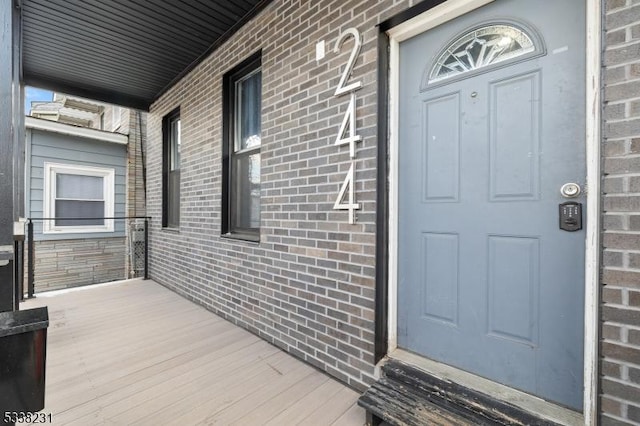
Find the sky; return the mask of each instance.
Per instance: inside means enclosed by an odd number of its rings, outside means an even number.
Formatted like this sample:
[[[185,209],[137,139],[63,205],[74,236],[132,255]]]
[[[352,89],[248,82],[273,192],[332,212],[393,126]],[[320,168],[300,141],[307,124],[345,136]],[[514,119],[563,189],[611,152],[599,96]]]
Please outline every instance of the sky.
[[[52,101],[53,97],[53,92],[28,86],[25,89],[25,103],[24,107],[25,115],[28,115],[30,110],[32,100],[33,101]]]

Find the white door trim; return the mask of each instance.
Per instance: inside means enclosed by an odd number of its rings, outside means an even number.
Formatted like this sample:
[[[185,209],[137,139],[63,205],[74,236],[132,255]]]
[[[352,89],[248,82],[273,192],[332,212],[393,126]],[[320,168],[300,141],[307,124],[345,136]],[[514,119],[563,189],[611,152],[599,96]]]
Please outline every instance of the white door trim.
[[[585,108],[586,120],[586,180],[588,190],[586,204],[585,279],[584,367],[584,397],[583,416],[584,425],[596,425],[597,416],[598,340],[598,303],[599,254],[600,188],[601,76],[601,1],[586,1],[586,104]],[[388,341],[387,354],[397,349],[397,328],[398,320],[397,297],[398,257],[398,185],[399,167],[398,163],[399,81],[399,45],[403,41],[494,1],[495,0],[449,0],[387,31],[390,46],[389,57],[389,182],[389,238],[388,329]]]

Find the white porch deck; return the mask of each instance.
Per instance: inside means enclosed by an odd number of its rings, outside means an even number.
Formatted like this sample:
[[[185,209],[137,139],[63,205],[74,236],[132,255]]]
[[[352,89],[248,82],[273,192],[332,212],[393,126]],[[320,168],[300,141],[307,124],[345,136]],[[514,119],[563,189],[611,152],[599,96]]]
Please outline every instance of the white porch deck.
[[[52,413],[53,424],[98,425],[194,425],[198,424],[279,425],[364,425],[365,412],[356,405],[358,393],[246,331],[186,300],[152,281],[132,280],[47,296],[45,292],[22,305],[22,309],[49,305],[49,317],[45,413]]]

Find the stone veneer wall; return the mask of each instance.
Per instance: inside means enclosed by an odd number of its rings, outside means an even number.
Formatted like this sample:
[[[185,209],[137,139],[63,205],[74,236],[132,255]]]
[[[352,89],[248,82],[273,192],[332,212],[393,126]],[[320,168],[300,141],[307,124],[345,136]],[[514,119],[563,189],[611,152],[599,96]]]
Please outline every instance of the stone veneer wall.
[[[35,264],[34,283],[35,293],[40,292],[119,280],[127,278],[127,273],[125,267],[126,246],[124,237],[109,238],[70,240],[36,241],[34,245]],[[27,273],[25,269],[25,284],[27,281]]]

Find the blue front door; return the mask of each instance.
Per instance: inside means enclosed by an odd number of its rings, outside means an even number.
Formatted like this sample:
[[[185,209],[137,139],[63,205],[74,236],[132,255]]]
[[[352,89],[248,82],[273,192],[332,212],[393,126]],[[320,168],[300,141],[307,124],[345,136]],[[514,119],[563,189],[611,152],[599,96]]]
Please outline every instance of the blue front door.
[[[559,228],[559,205],[565,201],[584,202],[584,195],[560,190],[564,184],[574,182],[582,187],[585,180],[584,120],[585,102],[585,6],[582,0],[500,0],[403,42],[400,46],[398,281],[398,341],[399,347],[581,411],[583,390],[584,230],[568,231]]]

